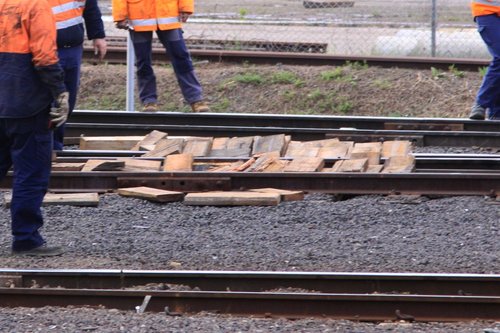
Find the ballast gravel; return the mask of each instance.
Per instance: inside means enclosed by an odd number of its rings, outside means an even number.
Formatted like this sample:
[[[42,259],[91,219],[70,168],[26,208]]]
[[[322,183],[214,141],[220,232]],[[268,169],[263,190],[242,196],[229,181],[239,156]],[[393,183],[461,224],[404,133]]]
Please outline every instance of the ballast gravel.
[[[101,195],[99,207],[44,206],[45,225],[42,231],[49,244],[61,244],[67,252],[59,257],[41,259],[10,257],[10,216],[1,198],[0,223],[0,267],[31,269],[78,269],[91,268],[110,269],[300,271],[357,272],[500,273],[500,203],[493,198],[476,196],[462,197],[366,196],[342,197],[326,194],[308,194],[303,201],[284,202],[272,207],[232,207],[188,206],[181,203],[154,203],[110,193]],[[500,330],[500,323],[482,322],[452,324],[390,323],[377,324],[315,319],[294,320],[261,318],[240,318],[213,314],[173,317],[160,313],[137,314],[133,312],[99,309],[46,308],[40,309],[4,309],[0,310],[0,332],[390,332],[484,332]]]

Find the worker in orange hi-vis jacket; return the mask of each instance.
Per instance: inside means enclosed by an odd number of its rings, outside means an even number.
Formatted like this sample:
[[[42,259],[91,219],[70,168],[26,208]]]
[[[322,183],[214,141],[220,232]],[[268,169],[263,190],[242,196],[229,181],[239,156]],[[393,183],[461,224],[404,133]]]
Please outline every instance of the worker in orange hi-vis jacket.
[[[185,101],[190,105],[193,112],[206,112],[210,110],[202,95],[202,88],[195,74],[191,58],[184,41],[181,26],[194,11],[194,0],[166,0],[162,1],[152,0],[112,0],[113,19],[117,28],[129,30],[130,36],[133,43],[136,59],[139,92],[139,96],[143,106],[143,111],[153,112],[158,110],[157,100],[156,79],[151,63],[152,41],[152,34],[154,30],[170,58],[176,77]]]
[[[69,118],[75,106],[80,80],[80,69],[82,60],[84,36],[85,30],[89,40],[92,40],[96,54],[102,61],[107,51],[107,46],[105,38],[105,32],[100,9],[96,0],[48,0],[56,20],[57,38],[57,43],[59,62],[65,74],[65,84],[69,94],[69,101],[70,107]],[[54,140],[53,144],[54,150],[63,150],[64,142],[64,134],[65,126],[63,125],[54,130]]]
[[[486,118],[493,120],[500,120],[500,0],[472,0],[471,5],[472,15],[477,25],[478,31],[487,48],[492,57],[488,69],[477,94],[475,102],[471,109],[469,119],[482,120]]]
[[[50,7],[46,0],[0,0],[0,181],[13,165],[12,198],[10,208],[12,221],[11,226],[13,238],[12,253],[16,255],[49,256],[62,254],[61,247],[48,247],[39,231],[43,224],[41,205],[48,186],[51,168],[52,136],[53,128],[60,126],[66,121],[69,109],[68,94],[64,85],[64,74],[58,62],[56,47],[56,31],[54,18]]]

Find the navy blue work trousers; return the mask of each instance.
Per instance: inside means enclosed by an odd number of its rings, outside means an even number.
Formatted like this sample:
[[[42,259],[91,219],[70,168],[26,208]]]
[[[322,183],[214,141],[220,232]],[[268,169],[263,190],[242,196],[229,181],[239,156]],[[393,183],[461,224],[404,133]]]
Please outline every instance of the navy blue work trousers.
[[[82,59],[83,45],[67,48],[59,48],[58,50],[59,62],[64,72],[65,78],[64,80],[66,88],[69,93],[69,114],[71,114],[75,107],[80,81],[80,70]],[[64,124],[54,130],[54,140],[53,142],[54,150],[63,150],[63,145],[65,129],[65,124]]]
[[[192,60],[185,44],[181,29],[175,29],[171,30],[157,30],[156,33],[166,52],[170,59],[179,85],[183,96],[186,102],[190,104],[199,101],[203,99],[201,86],[193,70]],[[152,66],[152,31],[138,32],[134,31],[130,31],[130,35],[134,48],[138,81],[139,96],[142,104],[157,102],[157,95],[156,78]]]
[[[500,119],[500,16],[494,15],[477,16],[475,19],[480,36],[486,45],[492,58],[479,90],[476,97],[476,103],[481,106],[488,109],[488,117],[491,119]]]
[[[13,183],[12,188],[13,194],[10,208],[11,214],[11,227],[13,238],[12,249],[16,251],[33,249],[43,244],[44,240],[38,231],[43,225],[41,205],[48,186],[51,168],[52,138],[52,131],[48,130],[49,118],[49,107],[32,117],[24,118],[0,118],[0,178],[1,180],[13,165]]]

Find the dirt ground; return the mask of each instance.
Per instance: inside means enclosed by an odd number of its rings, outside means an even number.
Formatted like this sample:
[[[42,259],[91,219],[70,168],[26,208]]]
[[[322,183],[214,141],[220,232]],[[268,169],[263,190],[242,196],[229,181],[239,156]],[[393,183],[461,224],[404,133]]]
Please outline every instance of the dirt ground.
[[[306,66],[234,64],[210,63],[195,60],[195,69],[204,89],[204,93],[214,112],[255,113],[360,116],[443,117],[466,117],[480,84],[484,68],[474,72],[463,72],[453,67],[445,70],[434,69],[418,70],[395,68],[381,68],[367,65],[363,63],[347,63],[342,66]],[[84,110],[124,110],[126,98],[126,66],[103,64],[96,65],[85,64],[82,68],[81,87],[76,109]],[[157,65],[155,69],[161,110],[189,112],[189,108],[184,102],[171,67],[167,65]],[[136,92],[136,109],[140,109]]]

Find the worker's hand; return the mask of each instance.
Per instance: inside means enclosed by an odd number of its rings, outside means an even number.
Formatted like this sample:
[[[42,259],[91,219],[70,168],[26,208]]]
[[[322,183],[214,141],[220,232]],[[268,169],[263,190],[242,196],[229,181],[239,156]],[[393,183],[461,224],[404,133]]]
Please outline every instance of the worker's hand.
[[[179,21],[184,23],[187,22],[188,19],[191,14],[192,13],[184,12],[180,12],[179,15]]]
[[[51,107],[50,113],[51,123],[51,127],[59,127],[65,123],[68,117],[69,113],[69,92],[63,92],[57,97],[53,107]]]
[[[126,30],[133,30],[133,27],[129,24],[129,20],[125,19],[126,20],[116,21],[115,24],[116,28]]]
[[[93,40],[94,52],[95,55],[99,55],[98,56],[101,61],[105,57],[107,50],[107,44],[105,39],[103,38],[98,38]]]

